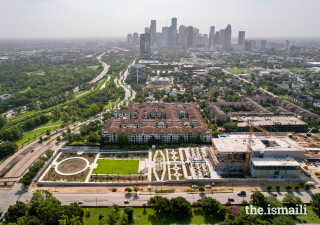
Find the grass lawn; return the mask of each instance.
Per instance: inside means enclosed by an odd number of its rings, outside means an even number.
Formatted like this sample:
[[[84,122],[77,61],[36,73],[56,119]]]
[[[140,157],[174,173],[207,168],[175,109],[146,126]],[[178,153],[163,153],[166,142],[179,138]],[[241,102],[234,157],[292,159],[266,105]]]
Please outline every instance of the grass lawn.
[[[64,123],[63,122],[60,118],[59,120],[50,120],[49,122],[38,127],[36,129],[45,127],[54,126],[59,126]],[[50,127],[51,130],[55,128],[54,127]]]
[[[284,98],[288,98],[288,95],[278,95],[279,97]]]
[[[32,139],[34,138],[35,134],[38,135],[43,133],[41,132],[45,132],[48,128],[41,128],[43,129],[34,130],[24,134],[23,138],[14,142],[20,147],[22,143],[28,140],[29,138]]]
[[[142,208],[134,208],[134,214],[133,216],[134,220],[132,224],[217,224],[221,222],[221,220],[216,218],[205,218],[202,213],[201,211],[197,211],[193,212],[191,217],[190,218],[186,217],[184,217],[180,219],[176,218],[165,218],[161,216],[155,214],[154,210],[150,208],[146,208],[145,210]],[[98,217],[100,213],[104,214],[106,213],[108,209],[107,208],[83,208],[83,209],[86,214],[87,209],[91,212],[91,215],[89,219],[84,218],[84,225],[94,225],[99,224],[99,222]],[[123,211],[123,207],[119,210]],[[139,218],[140,215],[140,220]]]
[[[240,74],[245,73],[247,72],[241,69],[225,69],[228,71],[235,74]]]
[[[144,209],[142,208],[134,208],[134,220],[132,224],[218,224],[223,220],[216,218],[205,218],[200,208],[194,211],[193,212],[190,218],[185,217],[180,219],[176,218],[163,218],[162,216],[156,215],[153,209],[149,208]],[[320,224],[320,220],[318,214],[317,216],[317,211],[314,211],[312,206],[307,206],[307,215],[300,216],[296,216],[296,223],[305,223]],[[83,208],[84,212],[88,210],[92,213],[89,219],[84,218],[84,225],[98,224],[99,222],[98,217],[100,213],[105,214],[109,208]],[[244,206],[239,206],[242,211],[245,210]],[[123,211],[123,207],[119,210]],[[140,220],[139,218],[140,215]]]
[[[290,69],[288,70],[294,72],[298,72],[302,71],[302,72],[307,70],[297,68],[295,69]]]
[[[139,160],[112,160],[98,159],[97,164],[98,162],[98,166],[97,168],[93,170],[92,174],[138,174]]]
[[[84,93],[84,92],[88,92],[86,91],[78,91],[74,92],[74,95],[77,96]]]

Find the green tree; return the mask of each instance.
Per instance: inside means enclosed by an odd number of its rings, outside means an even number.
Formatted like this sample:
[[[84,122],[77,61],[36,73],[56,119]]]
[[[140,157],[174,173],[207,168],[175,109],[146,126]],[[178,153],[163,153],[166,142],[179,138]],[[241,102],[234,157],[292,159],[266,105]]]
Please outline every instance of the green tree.
[[[279,192],[280,190],[280,185],[276,184],[278,185],[275,185],[276,190]]]
[[[51,112],[53,118],[55,119],[59,119],[60,117],[60,108],[56,107],[55,107]]]
[[[253,192],[253,193],[250,198],[251,198],[253,206],[254,205],[258,205],[256,206],[264,207],[266,205],[265,200],[265,196],[261,193],[263,192],[257,191]]]
[[[117,144],[122,145],[123,145],[123,134],[121,133],[120,132],[117,136]]]
[[[217,213],[220,208],[221,203],[217,201],[217,200],[210,197],[203,197],[199,203],[202,208],[203,211],[206,216],[213,216]]]
[[[305,184],[304,186],[306,191],[310,190],[311,188],[310,184]]]
[[[10,205],[7,212],[4,214],[4,218],[7,224],[8,223],[16,223],[18,218],[21,217],[25,216],[28,208],[26,204],[22,203],[18,203],[14,205]]]
[[[154,210],[157,214],[166,216],[170,215],[170,200],[168,198],[160,196],[154,196],[156,197],[152,197],[149,199],[147,204]]]
[[[295,220],[288,216],[278,216],[274,218],[271,222],[272,225],[295,225],[297,224]]]
[[[50,149],[46,151],[46,156],[49,158],[51,158],[54,153],[54,151]]]
[[[312,206],[318,209],[320,209],[320,193],[315,193],[317,194],[313,194],[311,195],[312,201]]]
[[[237,127],[238,123],[236,122],[227,122],[229,123],[225,123],[223,124],[223,128],[224,128],[226,132],[236,131],[238,126]]]
[[[195,142],[198,144],[202,143],[201,142],[201,137],[199,133],[198,135],[197,133]]]
[[[300,187],[300,185],[298,184],[294,184],[294,189],[297,191],[299,191]]]
[[[124,145],[128,145],[129,143],[129,137],[127,133],[124,133],[122,137],[122,141]]]
[[[139,191],[138,187],[133,187],[134,193],[135,191],[137,195],[138,189]]]
[[[132,192],[132,189],[128,187],[129,188],[125,188],[125,191],[129,193]]]
[[[51,130],[49,129],[46,130],[46,135],[49,136],[51,132]]]
[[[189,217],[191,214],[191,203],[184,198],[182,197],[175,197],[177,198],[172,198],[170,201],[170,207],[171,215],[180,218],[185,217]]]
[[[203,186],[199,186],[199,191],[203,193],[205,190],[205,188]]]
[[[60,136],[58,136],[57,139],[58,142],[62,141],[61,140]]]
[[[43,139],[41,135],[39,138],[39,143],[42,143],[43,141]]]
[[[288,184],[284,187],[286,188],[288,192],[291,191],[292,187],[292,186]]]
[[[119,218],[118,223],[117,221],[116,225],[125,225],[129,224],[128,215],[126,213],[122,213]]]
[[[184,135],[180,135],[179,138],[178,142],[180,143],[178,144],[183,144],[185,142],[184,137]]]
[[[127,214],[129,222],[130,221],[134,220],[133,219],[133,215],[134,211],[133,207],[125,207],[124,209],[124,213]]]
[[[269,185],[266,185],[266,188],[269,192],[272,188],[272,185],[271,184],[267,184]]]

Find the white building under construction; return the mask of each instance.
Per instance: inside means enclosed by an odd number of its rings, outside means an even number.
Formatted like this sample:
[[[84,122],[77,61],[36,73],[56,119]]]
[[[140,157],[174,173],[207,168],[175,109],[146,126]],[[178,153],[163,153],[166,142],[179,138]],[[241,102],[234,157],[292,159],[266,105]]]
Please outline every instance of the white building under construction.
[[[250,173],[253,178],[295,178],[299,176],[301,168],[299,162],[303,160],[304,154],[303,149],[288,137],[258,136],[253,135],[251,145],[251,151],[249,165],[249,169]],[[220,135],[220,137],[212,139],[213,148],[209,153],[210,160],[216,171],[233,172],[242,172],[244,171],[247,148],[248,135]]]

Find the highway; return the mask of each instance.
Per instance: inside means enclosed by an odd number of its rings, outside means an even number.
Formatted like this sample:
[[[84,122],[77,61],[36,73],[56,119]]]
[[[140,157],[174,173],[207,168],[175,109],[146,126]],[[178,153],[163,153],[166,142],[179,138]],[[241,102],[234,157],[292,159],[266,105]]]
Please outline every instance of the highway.
[[[101,57],[105,54],[105,52],[95,58],[103,65],[104,68],[102,72],[95,78],[89,82],[88,83],[90,84],[95,83],[101,80],[106,73],[107,73],[110,66],[107,64],[101,61]],[[79,87],[75,87],[73,91],[75,92],[79,90]]]

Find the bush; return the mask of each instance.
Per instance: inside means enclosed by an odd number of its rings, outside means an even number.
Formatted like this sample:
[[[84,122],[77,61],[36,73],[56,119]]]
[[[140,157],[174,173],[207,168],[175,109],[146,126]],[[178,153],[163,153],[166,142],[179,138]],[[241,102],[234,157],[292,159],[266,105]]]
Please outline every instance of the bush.
[[[299,191],[300,187],[300,185],[298,184],[294,184],[294,189],[297,191]]]
[[[91,213],[87,208],[86,214],[85,215],[87,219],[90,218],[91,214]]]
[[[248,204],[249,203],[245,200],[243,200],[242,203],[242,205],[247,206]]]
[[[237,214],[241,212],[240,207],[236,205],[233,205],[228,207],[229,215],[229,219],[232,220],[234,219]]]
[[[231,206],[232,205],[231,202],[227,201],[229,202],[226,202],[225,206]]]
[[[266,185],[266,188],[269,192],[272,188],[272,185],[271,184],[267,184],[269,185]]]
[[[116,211],[117,213],[120,209],[120,206],[117,204],[113,204],[112,206]]]
[[[288,190],[286,191],[290,191],[292,188],[292,186],[288,184],[289,185],[287,185],[284,187]]]
[[[305,184],[304,186],[306,191],[310,190],[311,186],[309,184]]]
[[[125,191],[130,193],[132,190],[131,188],[125,188]]]

